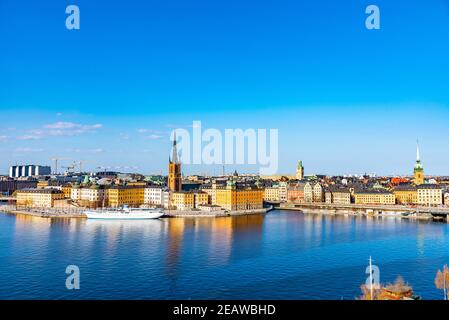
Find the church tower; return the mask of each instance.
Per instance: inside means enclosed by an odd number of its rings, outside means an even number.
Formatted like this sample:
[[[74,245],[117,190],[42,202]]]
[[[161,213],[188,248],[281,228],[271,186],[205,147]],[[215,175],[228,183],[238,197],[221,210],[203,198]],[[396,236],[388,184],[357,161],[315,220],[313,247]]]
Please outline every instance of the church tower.
[[[417,186],[418,185],[424,184],[424,169],[420,159],[420,155],[419,144],[417,141],[417,155],[416,162],[414,168],[414,182]]]
[[[298,161],[297,167],[296,170],[296,179],[301,180],[305,179],[304,178],[304,168],[302,162],[303,161]]]
[[[181,168],[181,164],[178,158],[176,142],[176,132],[174,135],[174,139],[173,143],[172,154],[170,158],[169,156],[168,178],[168,185],[169,191],[176,192],[181,191],[182,185]]]

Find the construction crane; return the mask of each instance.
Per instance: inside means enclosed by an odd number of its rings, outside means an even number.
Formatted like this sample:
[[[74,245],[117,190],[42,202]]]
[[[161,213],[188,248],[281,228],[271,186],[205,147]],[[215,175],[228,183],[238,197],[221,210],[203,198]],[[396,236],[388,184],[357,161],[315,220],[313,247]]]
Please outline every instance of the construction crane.
[[[82,173],[83,171],[83,164],[87,161],[83,160],[81,160],[79,161],[74,163],[74,165],[77,164],[79,168],[79,173]]]
[[[75,168],[75,162],[74,164],[67,166],[62,166],[62,168],[67,169],[67,172],[73,171]]]
[[[55,165],[54,163],[55,170],[54,173],[56,176],[58,173],[58,164],[60,160],[63,160],[68,158],[58,157],[54,157],[50,160],[54,161]]]
[[[54,171],[54,174],[57,175],[58,173],[58,162],[60,159],[61,158],[53,157],[55,158],[50,159],[55,162],[54,169],[55,167]]]

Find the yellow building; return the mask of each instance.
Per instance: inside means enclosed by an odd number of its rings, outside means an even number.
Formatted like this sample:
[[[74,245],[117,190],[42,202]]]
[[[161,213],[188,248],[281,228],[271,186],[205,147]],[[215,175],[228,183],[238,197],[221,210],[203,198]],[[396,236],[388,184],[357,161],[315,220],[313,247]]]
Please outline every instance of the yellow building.
[[[38,181],[37,186],[37,188],[42,189],[40,188],[44,188],[48,186],[49,186],[49,182],[44,180],[40,181]]]
[[[418,200],[418,192],[416,187],[411,185],[399,185],[399,186],[395,188],[394,193],[396,199],[396,203],[399,204],[405,205],[410,204],[417,204]]]
[[[264,193],[264,199],[265,201],[274,202],[279,202],[280,200],[279,186],[274,186],[273,187],[269,187],[265,188]]]
[[[209,204],[209,197],[208,193],[200,191],[183,191],[179,192],[173,192],[171,195],[171,203],[172,207],[176,207],[177,210],[190,210],[195,208],[199,208],[201,205],[205,205]]]
[[[418,193],[418,199],[417,203],[422,206],[439,206],[443,204],[443,194],[442,189],[439,185],[433,184],[424,184],[417,187]]]
[[[331,204],[329,203],[337,204],[346,205],[351,203],[351,193],[349,189],[336,187],[331,186],[325,193],[325,202]]]
[[[200,191],[196,191],[198,192],[194,192],[194,202],[195,208],[197,208],[202,205],[206,205],[209,204],[209,197],[208,193]]]
[[[214,183],[212,186],[213,187],[204,188],[200,189],[204,192],[208,194],[210,200],[208,201],[212,204],[215,204],[216,202],[216,191],[217,187]]]
[[[176,208],[178,210],[190,210],[194,208],[195,206],[195,198],[194,193],[190,192],[182,191],[178,192],[173,192],[171,195],[171,206]]]
[[[144,204],[144,187],[132,186],[114,186],[106,190],[106,197],[108,206],[113,207],[119,207],[125,205],[136,207],[140,206],[140,205]]]
[[[216,189],[216,203],[211,203],[220,206],[226,210],[238,210],[259,209],[263,208],[264,189],[256,187],[237,187],[232,181],[225,187],[221,187]]]
[[[61,189],[63,193],[65,198],[71,198],[71,193],[72,187],[69,183],[69,185],[63,185]]]
[[[43,208],[49,208],[54,207],[55,201],[64,199],[64,195],[62,191],[54,189],[23,189],[16,192],[17,204],[18,207]]]
[[[386,205],[395,204],[395,195],[387,191],[381,190],[366,190],[362,191],[358,191],[354,193],[355,204],[378,205]]]

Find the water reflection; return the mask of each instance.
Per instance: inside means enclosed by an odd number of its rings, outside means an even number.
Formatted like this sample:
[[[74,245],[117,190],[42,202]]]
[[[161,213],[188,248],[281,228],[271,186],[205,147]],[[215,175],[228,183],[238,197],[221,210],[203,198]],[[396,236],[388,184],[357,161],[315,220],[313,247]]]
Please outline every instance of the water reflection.
[[[60,280],[54,275],[63,273],[67,264],[78,264],[82,269],[85,289],[76,298],[246,298],[249,292],[252,298],[333,298],[337,291],[339,296],[353,297],[359,294],[359,285],[364,279],[367,258],[372,255],[381,268],[383,277],[390,281],[400,273],[413,284],[417,292],[427,297],[434,295],[433,280],[436,268],[449,262],[449,229],[447,224],[386,218],[357,216],[306,214],[295,212],[275,211],[270,214],[214,218],[175,218],[139,221],[88,220],[84,219],[51,219],[26,216],[0,216],[0,255],[5,258],[0,271],[6,277],[0,278],[0,286],[15,296],[48,298],[64,296],[65,292],[52,286]],[[329,290],[322,290],[323,280],[317,276],[323,273],[327,275],[325,283]],[[25,285],[30,281],[36,284],[36,292]]]

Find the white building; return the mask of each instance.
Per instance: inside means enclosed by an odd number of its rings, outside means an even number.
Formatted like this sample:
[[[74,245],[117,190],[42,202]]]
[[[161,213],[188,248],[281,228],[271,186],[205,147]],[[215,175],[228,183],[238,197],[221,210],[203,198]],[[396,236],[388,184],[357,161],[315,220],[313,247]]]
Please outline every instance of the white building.
[[[11,166],[9,170],[9,175],[11,178],[28,177],[47,175],[51,175],[51,168],[50,166],[30,165],[21,165],[19,166]]]
[[[169,204],[169,192],[166,190],[160,187],[155,186],[153,187],[146,187],[144,190],[144,204],[156,206],[160,206],[166,208],[168,208]]]

